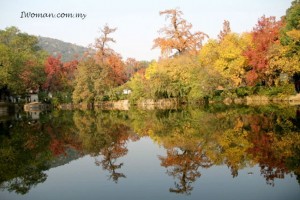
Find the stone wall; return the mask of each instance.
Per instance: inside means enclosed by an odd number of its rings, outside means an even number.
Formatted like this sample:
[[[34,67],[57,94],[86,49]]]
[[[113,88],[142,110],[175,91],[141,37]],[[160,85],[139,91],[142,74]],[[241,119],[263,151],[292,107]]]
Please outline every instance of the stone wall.
[[[248,96],[244,98],[228,99],[230,98],[225,99],[224,102],[226,104],[234,103],[238,104],[257,105],[265,105],[271,103],[287,104],[294,105],[300,105],[300,94],[298,94],[293,96],[277,97],[260,96],[256,95],[252,96]]]
[[[99,104],[95,104],[95,108],[98,108],[106,110],[129,110],[130,106],[129,101],[127,100],[121,100],[117,101],[109,101],[103,102]]]
[[[180,103],[179,103],[178,99],[174,98],[169,98],[171,99],[157,99],[159,100],[148,99],[140,101],[137,103],[137,107],[141,109],[151,110],[154,109],[176,109],[178,107]]]

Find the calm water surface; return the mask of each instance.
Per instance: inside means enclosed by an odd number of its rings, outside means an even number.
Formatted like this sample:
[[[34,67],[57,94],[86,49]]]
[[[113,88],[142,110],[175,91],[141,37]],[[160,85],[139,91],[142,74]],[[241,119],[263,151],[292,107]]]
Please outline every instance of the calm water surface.
[[[210,107],[169,110],[91,111],[53,111],[45,113],[24,113],[0,117],[0,200],[28,199],[32,200],[43,199],[141,199],[254,199],[273,199],[291,200],[300,198],[300,113],[297,107],[286,107],[272,106],[256,107],[215,105]]]

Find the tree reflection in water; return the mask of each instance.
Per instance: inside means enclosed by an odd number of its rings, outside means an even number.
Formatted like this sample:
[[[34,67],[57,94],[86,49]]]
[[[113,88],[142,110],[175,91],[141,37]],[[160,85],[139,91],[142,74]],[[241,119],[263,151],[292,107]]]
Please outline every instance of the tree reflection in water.
[[[122,167],[124,163],[116,164],[116,162],[119,157],[125,156],[127,152],[127,148],[126,150],[125,148],[126,152],[122,152],[125,153],[120,155],[114,153],[115,150],[112,148],[108,148],[103,150],[102,150],[100,154],[103,155],[103,159],[101,161],[97,160],[97,157],[95,162],[97,166],[99,166],[101,165],[103,169],[109,171],[110,174],[109,179],[111,179],[116,183],[117,183],[119,178],[126,178],[126,176],[122,173],[117,172],[116,170],[121,168]]]
[[[197,168],[201,167],[207,168],[213,165],[206,159],[208,159],[202,152],[202,148],[197,148],[194,150],[184,150],[175,148],[173,149],[167,149],[167,156],[163,157],[164,156],[158,156],[161,161],[161,166],[168,168],[167,173],[169,176],[173,176],[176,180],[177,178],[179,182],[175,182],[175,188],[169,188],[170,192],[190,194],[193,188],[191,184],[197,180],[201,175]]]
[[[294,107],[282,108],[276,106],[258,107],[236,106],[230,107],[224,106],[218,107],[211,106],[203,110],[194,109],[171,111],[155,111],[141,112],[137,111],[133,116],[135,120],[135,130],[142,135],[147,135],[168,150],[166,157],[160,156],[161,165],[167,168],[167,174],[178,180],[175,183],[175,188],[170,189],[171,192],[191,194],[192,184],[200,175],[201,168],[226,164],[230,169],[233,178],[237,177],[239,170],[256,165],[261,166],[261,174],[265,179],[267,184],[274,186],[274,179],[282,179],[288,174],[295,174],[299,181],[300,161],[299,157],[300,137],[300,133],[299,128],[289,119],[297,119],[297,115]],[[138,118],[137,115],[144,116]],[[206,165],[201,165],[203,161]],[[202,149],[197,148],[201,146]]]
[[[120,178],[126,178],[126,175],[116,170],[120,170],[124,163],[118,163],[117,160],[127,154],[128,150],[126,146],[127,142],[131,140],[137,140],[138,138],[136,134],[130,133],[130,128],[123,124],[126,124],[126,119],[128,119],[127,114],[116,111],[111,112],[87,112],[89,113],[79,112],[75,113],[74,120],[79,131],[79,135],[82,136],[83,144],[85,144],[85,149],[88,150],[88,153],[95,157],[95,164],[98,166],[102,166],[103,170],[107,170],[110,174],[108,179],[112,179],[116,184]]]
[[[267,184],[274,186],[276,179],[282,179],[288,175],[295,175],[300,182],[300,144],[299,113],[298,108],[292,107],[266,106],[260,107],[213,105],[203,109],[197,108],[190,108],[174,110],[158,110],[100,111],[54,111],[50,113],[42,113],[40,119],[34,123],[31,119],[24,116],[22,120],[18,119],[1,122],[0,143],[0,187],[10,191],[14,191],[21,194],[25,194],[33,187],[45,181],[47,177],[44,171],[56,166],[65,164],[72,160],[88,154],[95,158],[95,164],[101,167],[109,173],[109,179],[116,183],[127,175],[122,172],[122,167],[127,163],[119,162],[120,158],[126,156],[128,152],[127,146],[129,142],[138,140],[142,137],[147,136],[166,150],[166,155],[158,157],[162,167],[166,168],[166,174],[175,179],[175,186],[170,188],[170,192],[186,194],[192,194],[193,185],[201,176],[201,169],[216,166],[227,165],[233,178],[238,176],[239,170],[257,165],[260,167],[260,173],[265,179]]]

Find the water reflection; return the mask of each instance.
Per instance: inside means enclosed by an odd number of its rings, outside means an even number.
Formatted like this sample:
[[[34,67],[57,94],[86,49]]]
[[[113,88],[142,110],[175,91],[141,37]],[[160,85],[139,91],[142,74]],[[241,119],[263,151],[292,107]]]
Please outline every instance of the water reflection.
[[[202,148],[196,148],[192,150],[186,149],[180,149],[174,148],[172,149],[168,149],[166,157],[161,156],[159,157],[161,161],[161,166],[168,168],[167,173],[168,175],[173,177],[178,180],[174,183],[176,187],[168,189],[170,192],[190,194],[193,188],[191,184],[197,180],[201,175],[198,169],[201,167],[207,168],[213,165],[208,159],[202,152]]]
[[[4,135],[1,135],[0,157],[0,177],[1,187],[18,193],[25,194],[34,186],[45,181],[47,177],[44,171],[50,167],[47,163],[49,159],[49,150],[46,145],[48,142],[48,137],[39,131],[43,128],[41,123],[32,124],[25,121],[15,121],[14,123],[10,122],[1,122],[6,124],[5,128],[6,130]]]
[[[83,142],[84,140],[83,147],[85,152],[95,157],[95,164],[98,166],[102,166],[102,168],[110,173],[109,178],[110,179],[117,183],[119,178],[126,178],[126,175],[120,172],[119,171],[124,163],[118,163],[117,160],[121,157],[125,156],[128,151],[126,147],[126,143],[130,140],[137,140],[138,136],[134,134],[130,133],[130,127],[126,125],[126,118],[128,118],[126,113],[116,112],[112,112],[108,113],[102,112],[98,113],[91,111],[86,112],[80,111],[76,111],[74,114],[74,119],[75,125],[78,131],[79,136]]]
[[[146,111],[140,110],[118,111],[54,111],[46,113],[39,113],[39,120],[27,115],[10,120],[0,121],[0,178],[1,188],[21,194],[25,194],[33,187],[45,181],[47,177],[45,171],[51,168],[66,164],[70,161],[86,155],[94,157],[94,164],[100,167],[109,174],[108,179],[116,183],[127,176],[121,168],[127,164],[120,160],[128,155],[127,145],[145,136],[149,137],[166,150],[166,155],[158,155],[161,167],[165,168],[167,177],[175,179],[174,185],[169,186],[169,191],[173,193],[191,194],[195,183],[201,176],[201,172],[205,169],[216,166],[227,165],[233,178],[238,176],[240,170],[258,165],[260,169],[261,176],[265,178],[267,184],[273,186],[276,179],[282,179],[286,176],[295,175],[300,184],[300,145],[299,110],[295,107],[280,107],[276,106],[260,107],[230,107],[222,105],[217,105],[200,109],[190,108],[178,110],[162,110]]]

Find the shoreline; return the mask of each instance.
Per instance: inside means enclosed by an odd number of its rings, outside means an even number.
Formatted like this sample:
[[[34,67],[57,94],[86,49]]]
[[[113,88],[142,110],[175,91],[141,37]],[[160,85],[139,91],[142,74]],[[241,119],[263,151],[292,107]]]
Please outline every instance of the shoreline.
[[[144,110],[163,109],[176,109],[181,106],[186,105],[201,104],[205,104],[205,100],[196,102],[193,101],[189,102],[179,102],[179,100],[174,98],[169,99],[160,99],[156,100],[152,99],[148,99],[142,100],[135,104],[130,104],[129,100],[108,101],[104,101],[99,103],[91,104],[84,103],[76,104],[60,104],[57,108],[61,110],[86,109],[92,109],[113,110],[128,110],[132,107],[136,107],[136,108]],[[281,104],[290,105],[294,106],[295,105],[300,105],[300,94],[290,96],[282,97],[275,97],[277,96],[272,97],[255,95],[251,96],[247,96],[242,98],[226,98],[221,101],[216,101],[212,100],[208,101],[208,104],[222,103],[228,105],[232,104],[256,105]]]

